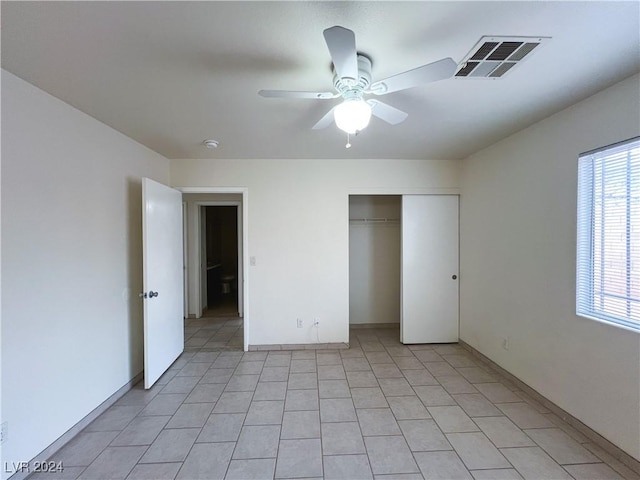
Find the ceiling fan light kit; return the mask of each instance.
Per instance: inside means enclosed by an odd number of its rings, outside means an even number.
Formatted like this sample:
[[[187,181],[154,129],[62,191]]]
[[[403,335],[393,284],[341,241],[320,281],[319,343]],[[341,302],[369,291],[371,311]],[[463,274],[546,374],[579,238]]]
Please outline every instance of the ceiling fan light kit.
[[[354,134],[359,131],[361,131],[368,126],[371,117],[372,111],[371,107],[361,98],[355,98],[346,100],[333,109],[334,119],[337,127],[348,134]]]
[[[407,113],[374,99],[364,100],[365,95],[382,95],[419,86],[423,84],[453,77],[458,65],[449,57],[372,83],[371,69],[372,65],[370,58],[356,50],[355,35],[353,31],[340,26],[335,26],[324,30],[323,34],[332,59],[334,72],[333,85],[336,92],[306,92],[275,90],[259,90],[259,95],[270,98],[332,99],[341,97],[343,102],[333,108],[313,126],[314,130],[327,128],[332,122],[349,135],[355,134],[367,127],[372,115],[392,125],[400,123],[408,117]],[[347,149],[351,145],[348,140]]]

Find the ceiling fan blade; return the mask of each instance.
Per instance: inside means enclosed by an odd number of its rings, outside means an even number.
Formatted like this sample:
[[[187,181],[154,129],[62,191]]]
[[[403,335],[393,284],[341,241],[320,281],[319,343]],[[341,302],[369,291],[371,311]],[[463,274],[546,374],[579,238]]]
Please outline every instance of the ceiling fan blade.
[[[336,98],[339,94],[328,92],[303,92],[297,91],[275,90],[261,90],[257,93],[261,96],[267,98],[289,98],[312,99],[329,99]]]
[[[358,68],[357,55],[354,32],[341,26],[335,26],[324,30],[323,34],[328,48],[331,55],[334,67],[339,77],[346,77],[358,80]]]
[[[427,83],[449,78],[453,76],[457,67],[456,62],[450,58],[447,58],[392,76],[372,84],[368,93],[372,93],[377,95],[381,95],[418,86]]]
[[[408,117],[407,113],[389,105],[374,99],[371,99],[366,102],[371,106],[372,114],[373,115],[392,125],[398,124],[404,121]]]
[[[334,119],[334,111],[335,107],[334,107],[317,122],[312,128],[314,130],[318,130],[326,128],[333,123]]]

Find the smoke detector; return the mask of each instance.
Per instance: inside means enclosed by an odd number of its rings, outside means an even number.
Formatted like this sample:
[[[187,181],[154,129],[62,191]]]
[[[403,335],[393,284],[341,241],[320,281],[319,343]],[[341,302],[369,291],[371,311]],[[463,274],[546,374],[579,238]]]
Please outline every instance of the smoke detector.
[[[206,147],[210,149],[214,149],[218,147],[219,146],[219,142],[215,140],[211,139],[206,139],[208,140],[204,140],[203,143]]]
[[[548,41],[551,37],[519,37],[497,36],[483,36],[470,51],[458,66],[454,78],[500,78],[530,56],[534,51],[538,51],[541,45]]]

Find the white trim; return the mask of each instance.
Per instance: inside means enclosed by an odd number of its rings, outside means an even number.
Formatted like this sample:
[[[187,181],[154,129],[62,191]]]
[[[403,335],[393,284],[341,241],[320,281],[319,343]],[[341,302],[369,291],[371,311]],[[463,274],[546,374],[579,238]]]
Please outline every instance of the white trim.
[[[36,462],[43,462],[56,457],[51,457],[55,454],[71,441],[75,439],[77,435],[103,413],[137,385],[144,377],[144,370],[135,376],[85,416],[38,454],[31,459],[28,463],[32,465]],[[34,472],[22,471],[17,471],[8,477],[12,480],[25,480]]]
[[[194,193],[205,194],[209,193],[216,194],[242,194],[242,270],[243,282],[242,286],[243,308],[244,344],[244,351],[248,351],[249,344],[250,326],[249,295],[249,243],[248,238],[249,230],[248,226],[249,210],[249,192],[247,187],[178,187],[174,186],[175,189],[185,193]]]
[[[595,444],[600,447],[619,461],[635,472],[640,472],[640,461],[607,439],[567,411],[557,405],[539,392],[528,385],[519,378],[507,370],[465,341],[460,338],[459,345],[484,364],[491,370],[504,377],[526,393],[543,406],[547,408],[558,417],[584,435]]]
[[[188,250],[187,246],[188,242],[188,206],[186,201],[183,201],[182,204],[183,226],[183,308],[184,312],[183,314],[185,319],[188,318],[188,258],[187,254]]]
[[[621,323],[615,321],[611,321],[580,313],[575,314],[577,317],[592,320],[600,323],[606,325],[633,332],[640,335],[640,326],[637,328],[631,327]]]
[[[640,140],[640,136],[637,136],[624,140],[601,147],[597,148],[581,153],[577,156],[579,157],[597,154],[602,152],[608,150],[621,146],[634,141]]]
[[[363,188],[349,188],[347,195],[395,195],[399,196],[408,195],[456,195],[460,196],[461,192],[460,188],[438,188],[434,187],[422,188],[387,187],[372,188],[365,187]]]
[[[203,250],[206,250],[206,211],[196,204],[195,205],[196,220],[194,244],[198,267],[198,274],[194,277],[196,281],[195,286],[197,302],[196,318],[199,318],[205,314],[205,308],[203,294],[203,289],[205,282],[203,282],[203,276],[206,275],[206,259],[203,259]]]
[[[186,194],[194,193],[199,194],[205,194],[209,193],[220,194],[243,194],[248,193],[248,188],[244,187],[172,187]]]

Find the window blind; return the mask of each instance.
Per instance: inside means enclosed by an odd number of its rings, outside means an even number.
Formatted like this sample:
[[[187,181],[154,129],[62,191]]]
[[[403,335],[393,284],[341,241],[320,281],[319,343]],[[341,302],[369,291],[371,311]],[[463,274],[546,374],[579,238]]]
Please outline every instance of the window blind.
[[[640,331],[640,137],[580,155],[578,165],[577,236],[577,314],[623,325]]]

